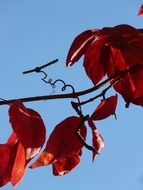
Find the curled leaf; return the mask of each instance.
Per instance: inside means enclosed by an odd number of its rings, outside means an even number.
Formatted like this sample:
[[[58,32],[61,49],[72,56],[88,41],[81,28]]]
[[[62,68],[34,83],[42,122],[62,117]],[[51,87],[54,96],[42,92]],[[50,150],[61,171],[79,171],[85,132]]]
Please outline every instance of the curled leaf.
[[[98,131],[96,127],[91,118],[89,118],[88,121],[89,127],[91,128],[92,132],[92,144],[95,149],[96,149],[96,153],[94,150],[93,153],[93,162],[95,158],[96,154],[97,155],[97,151],[99,154],[104,146],[104,142],[102,137]]]
[[[91,119],[94,120],[101,120],[106,118],[114,114],[115,114],[116,107],[117,103],[117,95],[113,96],[112,96],[106,99],[103,99],[99,105],[98,105],[96,109],[91,116]]]

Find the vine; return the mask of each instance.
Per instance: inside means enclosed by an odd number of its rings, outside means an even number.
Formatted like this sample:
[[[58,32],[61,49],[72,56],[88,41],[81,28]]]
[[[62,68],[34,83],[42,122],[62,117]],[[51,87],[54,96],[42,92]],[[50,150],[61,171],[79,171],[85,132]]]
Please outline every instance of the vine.
[[[143,30],[134,28],[128,25],[119,25],[112,28],[104,28],[100,30],[96,30],[94,29],[85,31],[76,37],[71,46],[68,53],[66,62],[67,66],[71,66],[80,59],[83,54],[84,58],[83,64],[87,75],[94,85],[90,88],[80,91],[76,91],[73,85],[67,83],[61,79],[48,79],[48,76],[44,69],[49,66],[58,62],[58,58],[52,61],[36,68],[24,71],[23,74],[42,73],[43,77],[41,78],[42,82],[51,86],[54,92],[50,95],[28,97],[6,100],[0,97],[0,105],[7,105],[9,108],[8,113],[11,126],[13,130],[12,133],[5,144],[1,144],[0,149],[2,157],[0,157],[0,168],[2,168],[2,172],[0,174],[0,186],[3,186],[10,181],[14,187],[23,177],[27,165],[32,169],[41,166],[52,165],[54,175],[63,175],[69,172],[73,169],[80,163],[80,159],[82,155],[82,148],[85,147],[92,152],[93,157],[93,161],[96,155],[99,155],[104,145],[104,141],[97,129],[94,122],[104,119],[112,115],[116,117],[115,113],[117,104],[117,94],[106,98],[106,93],[112,88],[124,98],[127,108],[131,102],[132,103],[138,105],[143,106],[143,55],[142,57],[143,48],[142,44],[143,40]],[[70,116],[55,126],[46,143],[45,149],[40,154],[40,151],[46,140],[46,127],[39,113],[32,109],[25,107],[24,102],[30,102],[46,100],[54,100],[56,99],[70,99],[70,104],[76,113],[76,116]],[[101,101],[92,113],[84,115],[82,111],[82,106],[91,103],[99,98],[101,98]],[[91,130],[92,134],[92,143],[90,146],[86,140],[88,126]],[[85,98],[82,102],[80,99],[81,96],[85,96],[91,93],[95,92],[100,89],[100,92],[90,98]],[[61,93],[56,94],[56,88],[58,84],[62,84]],[[29,166],[29,162],[38,154],[39,154],[38,158]],[[66,93],[67,88],[71,89],[71,93]]]

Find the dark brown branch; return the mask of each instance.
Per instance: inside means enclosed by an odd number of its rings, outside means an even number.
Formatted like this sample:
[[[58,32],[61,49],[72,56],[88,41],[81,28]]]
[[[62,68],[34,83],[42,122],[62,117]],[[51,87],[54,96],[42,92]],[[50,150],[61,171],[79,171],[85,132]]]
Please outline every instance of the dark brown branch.
[[[8,100],[0,101],[0,105],[3,105],[8,104],[16,100],[21,100],[23,102],[28,102],[37,101],[46,100],[59,99],[72,98],[76,98],[80,96],[82,96],[89,93],[93,92],[97,90],[105,85],[110,82],[110,83],[114,82],[114,80],[118,79],[118,80],[120,79],[127,74],[132,74],[139,71],[143,66],[140,64],[138,64],[129,69],[121,72],[120,73],[113,76],[107,79],[93,87],[86,90],[81,91],[72,93],[61,94],[49,95],[42,96],[38,96],[23,98],[12,99]]]
[[[101,93],[85,101],[83,101],[79,103],[75,102],[71,102],[73,107],[74,107],[75,110],[77,110],[79,105],[80,106],[81,106],[91,102],[100,97],[104,97],[107,90],[111,88],[112,86],[113,85],[109,85],[108,87],[104,89]]]
[[[78,110],[77,112],[79,106],[81,106],[91,102],[101,97],[103,97],[104,100],[105,96],[105,95],[108,90],[120,80],[118,78],[114,80],[112,84],[111,84],[106,88],[99,94],[87,100],[80,102],[74,102],[72,101],[71,103],[73,107],[76,111],[78,114]]]

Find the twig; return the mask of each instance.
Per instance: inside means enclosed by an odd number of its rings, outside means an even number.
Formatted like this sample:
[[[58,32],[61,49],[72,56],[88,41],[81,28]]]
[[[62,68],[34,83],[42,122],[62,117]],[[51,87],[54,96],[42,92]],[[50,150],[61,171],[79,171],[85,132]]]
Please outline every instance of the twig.
[[[48,64],[45,64],[39,67],[35,67],[34,69],[28,70],[23,72],[23,74],[28,74],[34,72],[41,72],[42,69],[46,67],[56,63],[57,61],[58,63],[58,59],[56,59],[52,61],[47,63]]]
[[[80,125],[79,125],[77,130],[76,133],[80,141],[84,147],[91,151],[96,152],[96,154],[99,154],[99,152],[92,146],[86,143],[85,139],[83,137],[80,132],[80,130],[83,126],[84,122],[88,119],[89,115],[85,116],[84,115],[81,119],[81,121]]]
[[[86,104],[91,102],[100,97],[106,98],[105,97],[105,93],[117,82],[118,82],[118,80],[116,81],[115,79],[114,83],[111,84],[106,88],[99,94],[85,101],[83,101],[79,103],[75,102],[71,102],[73,107],[74,107],[75,110],[78,110],[78,107]]]

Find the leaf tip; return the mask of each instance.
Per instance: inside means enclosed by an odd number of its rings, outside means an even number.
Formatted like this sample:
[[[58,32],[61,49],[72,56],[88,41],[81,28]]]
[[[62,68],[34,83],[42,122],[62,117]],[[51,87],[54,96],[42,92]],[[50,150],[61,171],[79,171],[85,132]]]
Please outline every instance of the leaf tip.
[[[138,12],[138,14],[136,15],[141,16],[143,15],[143,4],[142,4],[139,9]]]

